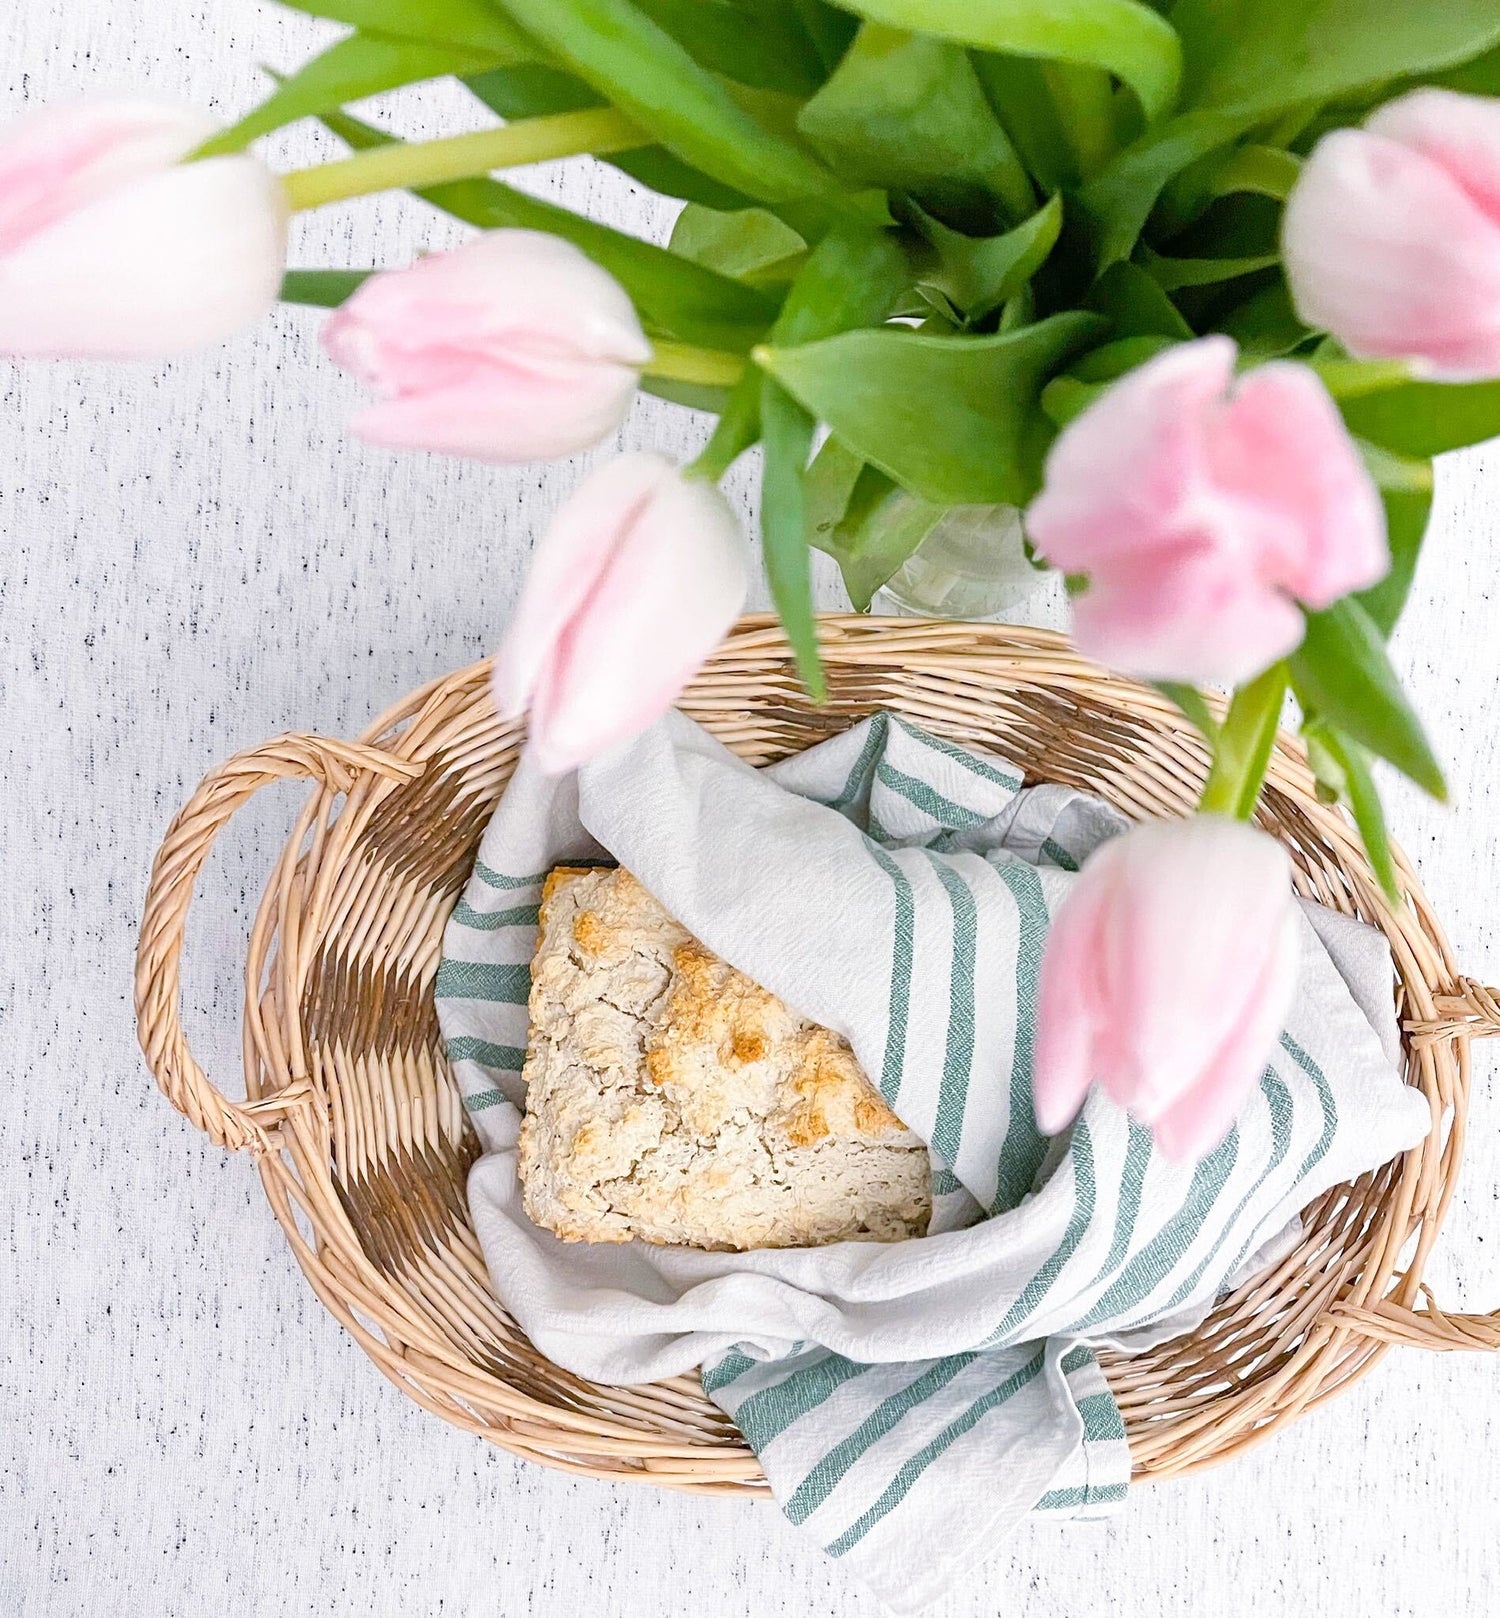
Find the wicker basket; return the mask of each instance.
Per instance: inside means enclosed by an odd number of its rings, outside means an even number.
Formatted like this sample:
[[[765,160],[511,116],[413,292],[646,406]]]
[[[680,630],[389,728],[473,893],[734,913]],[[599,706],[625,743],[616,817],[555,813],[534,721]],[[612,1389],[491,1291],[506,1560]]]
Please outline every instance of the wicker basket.
[[[515,1453],[570,1471],[707,1492],[765,1492],[756,1458],[691,1377],[632,1389],[588,1385],[537,1353],[493,1296],[467,1210],[465,1181],[477,1148],[443,1055],[432,994],[444,925],[517,754],[518,728],[495,718],[482,663],[431,684],[383,715],[357,744],[291,735],[241,754],[210,774],[171,827],[154,866],[140,940],[136,986],[140,1036],[150,1067],[171,1102],[221,1146],[251,1149],[272,1208],[314,1290],[389,1378],[430,1411]],[[1305,1239],[1274,1271],[1223,1300],[1200,1329],[1137,1358],[1104,1360],[1126,1422],[1137,1477],[1163,1477],[1224,1460],[1353,1382],[1396,1341],[1434,1348],[1500,1348],[1500,1318],[1417,1309],[1422,1269],[1455,1187],[1470,1079],[1470,1037],[1500,1032],[1497,998],[1456,973],[1444,935],[1407,864],[1397,856],[1409,902],[1392,914],[1344,817],[1318,802],[1297,742],[1284,738],[1272,762],[1259,820],[1290,848],[1301,892],[1381,926],[1393,947],[1408,1080],[1429,1098],[1436,1127],[1426,1143],[1384,1169],[1324,1194],[1307,1214]],[[682,706],[751,763],[773,762],[887,705],[938,733],[1003,752],[1038,778],[1092,788],[1135,817],[1180,815],[1192,806],[1207,763],[1201,741],[1163,698],[1082,661],[1058,635],[1029,629],[831,616],[822,623],[831,698],[818,709],[803,699],[780,631],[766,619],[745,620],[687,693]],[[316,783],[270,880],[250,939],[244,1036],[247,1100],[226,1100],[192,1059],[179,1023],[179,957],[194,880],[222,824],[261,785],[294,776]]]

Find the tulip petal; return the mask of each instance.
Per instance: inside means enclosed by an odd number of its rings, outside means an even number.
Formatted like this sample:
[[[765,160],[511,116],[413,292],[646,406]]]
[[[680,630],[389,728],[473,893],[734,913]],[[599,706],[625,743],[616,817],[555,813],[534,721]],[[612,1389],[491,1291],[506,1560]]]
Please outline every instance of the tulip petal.
[[[1064,571],[1091,572],[1160,543],[1178,525],[1183,506],[1201,482],[1204,416],[1224,397],[1233,376],[1236,347],[1227,337],[1215,336],[1176,346],[1121,379],[1064,430],[1047,457],[1044,488],[1026,512],[1027,533],[1041,555]]]
[[[510,463],[559,458],[598,442],[622,425],[638,387],[638,373],[629,367],[600,363],[548,366],[546,371],[500,360],[475,364],[460,385],[400,397],[364,408],[350,419],[350,430],[370,444],[391,449],[423,449],[498,463]]]
[[[352,423],[357,434],[385,447],[426,449],[502,462],[556,457],[596,443],[622,422],[652,351],[624,288],[569,242],[537,231],[500,229],[404,269],[373,276],[331,317],[324,330],[324,346],[335,360],[356,372],[385,399]]]
[[[1468,95],[1435,87],[1423,87],[1384,105],[1367,119],[1363,128],[1433,160],[1460,186],[1490,219],[1500,225],[1500,98]]]
[[[39,357],[84,356],[122,359],[170,356],[223,340],[268,311],[277,299],[284,257],[285,203],[279,182],[253,158],[230,156],[164,169],[116,189],[30,236],[0,260],[0,353]]]
[[[1371,130],[1341,130],[1324,137],[1308,158],[1283,214],[1283,251],[1288,279],[1299,314],[1311,325],[1333,332],[1351,352],[1363,358],[1418,358],[1435,374],[1455,380],[1500,375],[1500,226],[1460,182],[1431,157]]]
[[[217,123],[199,110],[140,100],[101,100],[43,107],[0,127],[0,256],[15,250],[26,238],[130,182],[176,163],[215,132]]]
[[[1108,997],[1101,992],[1101,923],[1110,901],[1110,877],[1121,861],[1114,843],[1108,843],[1088,863],[1089,879],[1077,883],[1057,912],[1050,931],[1040,973],[1033,1069],[1033,1105],[1037,1127],[1045,1135],[1059,1134],[1076,1116],[1094,1079],[1095,1043],[1099,1033],[1093,1007]]]
[[[1089,588],[1073,602],[1074,636],[1082,652],[1102,663],[1142,679],[1177,679],[1209,684],[1236,684],[1264,670],[1299,644],[1305,631],[1302,615],[1286,597],[1268,588],[1235,557],[1228,562],[1205,545],[1142,554],[1131,567],[1093,574]]]
[[[735,621],[747,591],[745,543],[734,514],[714,484],[676,474],[657,483],[646,500],[621,524],[607,563],[577,614],[568,623],[540,674],[531,712],[531,747],[544,773],[560,774],[642,731],[666,710]]]
[[[559,508],[537,546],[518,604],[495,658],[490,690],[503,719],[516,718],[531,704],[546,665],[569,627],[609,568],[624,535],[662,484],[677,474],[666,458],[648,452],[618,456],[587,477]]]
[[[1309,606],[1322,609],[1351,591],[1367,588],[1385,576],[1390,565],[1384,513],[1376,486],[1357,453],[1328,390],[1315,372],[1299,364],[1276,362],[1257,367],[1242,380],[1207,435],[1207,458],[1215,488],[1241,501],[1247,539],[1260,550],[1259,571],[1267,583],[1281,587]]]
[[[1135,828],[1121,839],[1123,860],[1101,938],[1114,1039],[1102,1077],[1119,1076],[1110,1091],[1144,1121],[1153,1122],[1204,1081],[1205,1072],[1234,1045],[1233,1032],[1246,1024],[1247,1008],[1262,991],[1268,958],[1280,947],[1291,902],[1289,863],[1279,843],[1244,824],[1216,816],[1198,815],[1185,822],[1153,823]],[[1262,1064],[1275,1026],[1253,1055]],[[1286,1008],[1280,1004],[1271,1014],[1278,1020]]]
[[[1158,1117],[1152,1128],[1162,1154],[1177,1162],[1200,1158],[1220,1143],[1258,1085],[1294,997],[1299,952],[1295,914],[1287,908],[1259,979],[1242,999],[1242,1015],[1226,1035],[1219,1051],[1207,1061],[1201,1081]]]

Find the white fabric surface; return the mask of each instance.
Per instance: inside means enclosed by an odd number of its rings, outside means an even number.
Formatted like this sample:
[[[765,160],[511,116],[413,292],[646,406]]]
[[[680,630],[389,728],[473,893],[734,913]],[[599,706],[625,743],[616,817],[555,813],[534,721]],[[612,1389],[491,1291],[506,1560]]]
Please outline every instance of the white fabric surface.
[[[584,1481],[514,1460],[424,1413],[381,1377],[313,1295],[289,1256],[248,1159],[226,1157],[172,1114],[143,1071],[134,1043],[129,976],[145,872],[167,819],[213,762],[288,728],[351,735],[399,694],[485,651],[511,602],[534,529],[579,477],[579,466],[498,470],[361,449],[342,430],[358,390],[317,356],[315,315],[287,311],[221,353],[154,368],[0,366],[0,803],[0,1050],[0,1611],[22,1618],[148,1613],[155,1617],[328,1618],[875,1618],[879,1608],[771,1508]],[[997,1560],[934,1609],[935,1617],[1300,1618],[1449,1618],[1499,1607],[1500,1365],[1480,1357],[1395,1352],[1352,1390],[1226,1467],[1133,1494],[1121,1519],[1089,1530],[1028,1525]],[[1437,520],[1393,654],[1450,768],[1451,810],[1395,788],[1390,813],[1468,972],[1500,983],[1500,727],[1496,727],[1500,450],[1492,446],[1441,465]],[[336,30],[249,0],[15,0],[0,9],[0,115],[34,100],[139,85],[234,113],[252,103],[257,61],[288,67]],[[209,862],[188,930],[184,1023],[204,1066],[236,1094],[245,932],[300,797],[283,787],[239,815]],[[1500,1306],[1500,1117],[1492,1046],[1480,1046],[1462,1182],[1426,1274],[1449,1308]],[[369,262],[435,239],[420,208],[382,202],[338,208],[298,225],[300,262]],[[577,168],[524,175],[522,182],[659,237],[666,221],[650,197]],[[703,436],[687,415],[643,403],[620,443],[686,451]],[[453,127],[456,93],[403,97],[400,128],[414,136]],[[283,160],[312,161],[315,139],[296,132],[275,148]],[[1058,625],[1062,602],[1049,593],[1028,616]],[[820,601],[843,600],[820,565]]]

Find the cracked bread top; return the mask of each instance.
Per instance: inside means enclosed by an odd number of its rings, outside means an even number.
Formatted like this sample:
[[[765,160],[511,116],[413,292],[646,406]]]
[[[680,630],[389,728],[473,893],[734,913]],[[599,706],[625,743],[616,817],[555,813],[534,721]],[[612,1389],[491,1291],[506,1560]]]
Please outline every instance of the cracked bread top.
[[[699,944],[627,871],[555,871],[546,883],[530,1001],[526,1116],[519,1139],[519,1169],[526,1211],[533,1221],[567,1240],[619,1242],[631,1239],[723,1249],[820,1245],[846,1239],[895,1240],[925,1233],[932,1200],[926,1147],[890,1111],[841,1037],[807,1020]]]

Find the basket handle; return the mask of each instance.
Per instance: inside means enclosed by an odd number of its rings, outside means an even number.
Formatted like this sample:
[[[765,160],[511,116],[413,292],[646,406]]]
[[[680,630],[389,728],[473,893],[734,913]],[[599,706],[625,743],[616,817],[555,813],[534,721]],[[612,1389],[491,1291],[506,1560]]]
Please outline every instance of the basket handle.
[[[1339,1302],[1329,1312],[1339,1324],[1350,1326],[1364,1336],[1392,1344],[1438,1352],[1475,1351],[1500,1352],[1500,1310],[1492,1314],[1449,1314],[1438,1305],[1428,1285],[1419,1286],[1426,1308],[1414,1309],[1385,1298],[1370,1308]],[[1435,996],[1434,1015],[1431,1019],[1411,1019],[1405,1023],[1406,1034],[1415,1048],[1452,1038],[1481,1038],[1500,1035],[1500,992],[1466,976],[1458,977],[1456,993]]]
[[[180,964],[185,922],[199,872],[217,836],[234,812],[262,787],[275,781],[302,778],[346,794],[364,771],[401,782],[421,775],[423,767],[369,746],[302,734],[288,734],[234,756],[210,772],[171,824],[154,861],[146,898],[136,958],[135,995],[138,1035],[149,1068],[172,1105],[218,1144],[234,1151],[246,1146],[269,1149],[267,1126],[309,1093],[304,1082],[257,1102],[233,1102],[218,1091],[190,1053],[180,1022]]]

